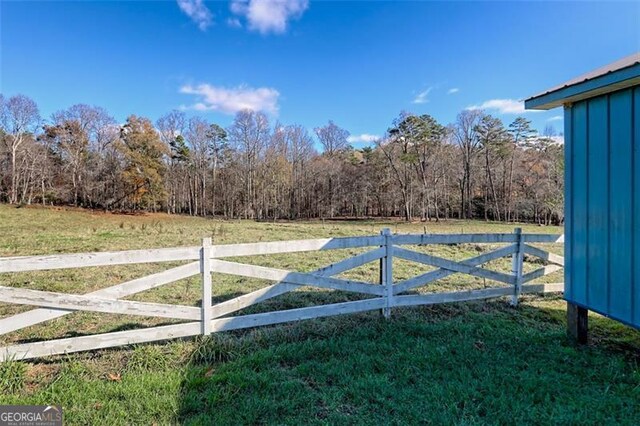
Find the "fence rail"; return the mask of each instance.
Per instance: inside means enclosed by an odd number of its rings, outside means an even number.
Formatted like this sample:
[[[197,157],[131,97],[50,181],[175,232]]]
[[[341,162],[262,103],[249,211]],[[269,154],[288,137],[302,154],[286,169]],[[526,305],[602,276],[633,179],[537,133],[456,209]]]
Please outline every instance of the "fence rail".
[[[523,234],[519,228],[509,234],[440,234],[394,235],[386,228],[377,236],[353,237],[221,245],[212,245],[210,239],[203,239],[202,246],[146,250],[0,258],[0,273],[8,273],[115,265],[184,261],[192,262],[157,273],[82,295],[0,286],[0,302],[36,306],[32,310],[0,319],[0,335],[61,317],[76,311],[84,311],[166,318],[189,322],[138,329],[12,345],[0,348],[0,360],[23,359],[171,339],[336,315],[378,310],[388,319],[394,307],[438,304],[509,296],[515,306],[521,293],[563,292],[563,283],[546,284],[529,282],[560,270],[564,265],[563,257],[531,245],[535,243],[564,243],[563,235]],[[376,247],[371,250],[306,273],[240,263],[223,259],[257,255],[357,248]],[[308,286],[352,292],[372,296],[368,299],[254,314],[226,317],[235,312],[302,287]],[[202,276],[202,307],[120,300],[126,297],[196,275]],[[212,272],[269,280],[276,284],[212,305]],[[461,273],[509,285],[508,286],[442,293],[409,294],[404,293],[457,273]],[[507,245],[468,259],[456,261],[409,249],[405,246],[445,244],[471,244],[507,244]],[[398,282],[393,281],[393,261],[394,257],[437,268]],[[335,276],[375,261],[379,262],[380,282],[372,283],[343,279]],[[513,269],[508,273],[491,270],[483,266],[489,262],[511,256]],[[528,273],[524,273],[525,254],[541,259],[545,265]]]

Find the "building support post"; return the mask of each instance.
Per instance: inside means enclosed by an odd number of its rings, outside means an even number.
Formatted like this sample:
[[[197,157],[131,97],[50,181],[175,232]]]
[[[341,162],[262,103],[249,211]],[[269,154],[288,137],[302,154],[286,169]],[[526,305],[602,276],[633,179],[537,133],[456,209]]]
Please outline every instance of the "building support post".
[[[587,344],[588,340],[588,309],[579,306],[570,302],[567,302],[567,328],[568,336],[571,338],[573,342],[580,344]]]

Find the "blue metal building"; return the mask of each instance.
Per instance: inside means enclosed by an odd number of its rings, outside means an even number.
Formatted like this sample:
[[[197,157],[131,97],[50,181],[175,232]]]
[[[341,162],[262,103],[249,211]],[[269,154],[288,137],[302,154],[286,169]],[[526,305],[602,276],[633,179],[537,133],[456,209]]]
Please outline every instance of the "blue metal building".
[[[525,100],[525,109],[548,109],[563,106],[565,127],[565,296],[569,304],[569,327],[573,321],[582,322],[584,336],[578,340],[586,340],[586,314],[589,309],[640,329],[640,52]]]

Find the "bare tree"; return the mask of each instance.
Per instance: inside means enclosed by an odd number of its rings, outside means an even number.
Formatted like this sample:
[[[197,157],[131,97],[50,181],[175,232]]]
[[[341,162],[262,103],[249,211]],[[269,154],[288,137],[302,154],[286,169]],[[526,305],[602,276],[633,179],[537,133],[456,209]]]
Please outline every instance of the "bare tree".
[[[387,159],[396,181],[400,188],[403,204],[403,214],[406,221],[410,221],[412,217],[412,213],[411,209],[412,205],[411,189],[412,185],[411,174],[411,169],[416,160],[416,156],[411,152],[412,148],[413,140],[418,130],[412,125],[416,122],[410,118],[414,116],[406,112],[401,112],[399,116],[393,122],[393,126],[388,130],[386,139],[377,142],[377,146],[383,153]]]
[[[31,98],[23,95],[17,95],[12,97],[7,100],[0,94],[0,124],[6,136],[4,140],[10,155],[11,171],[11,178],[9,202],[13,204],[18,203],[18,182],[17,167],[18,151],[28,136],[34,134],[40,123],[40,118],[38,106]]]
[[[286,153],[286,160],[291,165],[290,169],[289,190],[289,217],[293,219],[301,216],[301,211],[304,198],[308,190],[307,186],[308,182],[307,169],[307,165],[316,154],[313,144],[313,139],[304,127],[297,125],[288,126],[284,129]]]
[[[333,121],[329,120],[328,124],[324,126],[315,128],[314,130],[323,148],[323,154],[327,159],[328,167],[326,171],[326,177],[328,186],[329,216],[333,217],[335,213],[334,187],[337,176],[336,157],[350,148],[348,140],[349,135],[348,131],[337,126]]]
[[[167,208],[169,212],[175,213],[179,210],[178,205],[184,197],[184,191],[181,190],[185,185],[186,170],[185,165],[190,156],[189,150],[185,143],[184,136],[187,120],[186,115],[181,111],[174,110],[158,118],[156,125],[161,139],[166,146],[169,147],[168,165],[166,177],[166,182],[168,199]],[[180,212],[185,207],[181,205]]]
[[[207,177],[208,173],[209,157],[209,151],[208,136],[210,123],[204,119],[199,117],[192,117],[188,122],[185,137],[191,153],[190,160],[190,165],[193,172],[192,181],[190,185],[190,191],[193,202],[194,214],[199,215],[206,216]]]
[[[64,120],[55,125],[47,126],[44,127],[44,137],[52,141],[52,147],[58,154],[62,160],[63,166],[63,171],[67,172],[71,177],[71,188],[73,203],[75,206],[79,205],[79,195],[86,196],[84,183],[87,166],[89,140],[88,135],[79,121],[73,120]]]
[[[466,218],[473,218],[472,205],[472,196],[473,180],[472,171],[473,163],[479,151],[480,142],[477,132],[477,127],[484,113],[479,110],[465,110],[458,114],[456,121],[451,130],[460,149],[463,168],[463,173],[459,180],[461,193],[461,217]]]
[[[262,112],[256,112],[249,110],[244,110],[237,113],[233,123],[228,129],[229,139],[235,149],[242,157],[242,167],[241,180],[244,181],[244,214],[245,218],[253,218],[262,216],[257,210],[257,205],[258,195],[256,191],[258,165],[265,146],[269,138],[270,131],[268,119]]]
[[[485,155],[485,193],[484,212],[485,220],[488,220],[489,202],[489,196],[493,199],[494,208],[493,217],[500,221],[500,207],[493,175],[494,164],[493,163],[494,157],[501,157],[502,147],[505,145],[507,132],[501,120],[490,115],[484,115],[476,128],[477,135]]]
[[[343,151],[349,148],[348,138],[350,135],[348,131],[337,126],[333,121],[329,120],[328,124],[324,126],[315,128],[314,130],[323,148],[323,153],[330,157],[341,151]]]
[[[507,195],[506,199],[505,220],[511,221],[512,217],[513,182],[515,157],[518,147],[526,145],[531,138],[535,136],[535,132],[531,127],[531,121],[526,119],[523,117],[517,117],[509,126],[508,130],[511,136],[513,145],[511,151]]]

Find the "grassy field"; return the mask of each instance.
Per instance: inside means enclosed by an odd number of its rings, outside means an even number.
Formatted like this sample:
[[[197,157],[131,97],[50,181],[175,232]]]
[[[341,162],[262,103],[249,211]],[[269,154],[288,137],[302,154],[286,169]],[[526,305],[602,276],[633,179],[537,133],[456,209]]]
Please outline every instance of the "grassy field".
[[[640,333],[596,315],[591,316],[591,344],[580,348],[572,347],[565,338],[565,304],[558,296],[525,297],[516,309],[503,300],[413,308],[397,308],[388,322],[375,312],[219,334],[212,337],[99,351],[27,362],[0,363],[0,404],[62,404],[67,424],[258,424],[393,424],[416,423],[449,424],[559,423],[564,424],[640,424]],[[406,224],[390,221],[259,223],[248,221],[222,221],[162,215],[121,215],[33,208],[17,208],[0,205],[0,256],[11,256],[194,245],[207,235],[217,244],[338,236],[378,234],[384,226],[398,233],[512,232],[514,225],[453,221],[444,223]],[[167,263],[0,275],[0,284],[82,294],[169,267]],[[102,332],[166,323],[158,319],[87,313],[75,313],[59,319],[0,337],[0,345]],[[353,294],[305,288],[243,310],[239,314],[357,299]],[[242,259],[253,264],[308,271],[360,251],[358,250],[263,256]],[[136,295],[132,300],[199,305],[200,281],[195,277]],[[221,301],[268,285],[264,281],[215,274],[213,299]],[[476,278],[455,275],[417,291],[424,292],[477,288],[496,285]],[[420,248],[427,252],[459,260],[492,247],[471,245]],[[394,260],[394,280],[405,279],[429,268]],[[344,275],[362,280],[376,280],[377,266],[366,265]],[[561,228],[524,226],[524,232],[561,233]],[[0,317],[29,309],[0,304]],[[509,270],[509,260],[493,261],[492,268]],[[560,281],[560,273],[546,279]],[[562,254],[562,246],[550,249]]]

